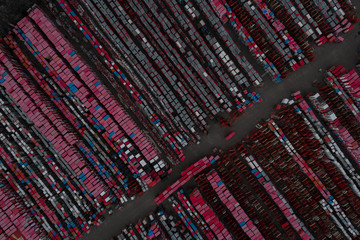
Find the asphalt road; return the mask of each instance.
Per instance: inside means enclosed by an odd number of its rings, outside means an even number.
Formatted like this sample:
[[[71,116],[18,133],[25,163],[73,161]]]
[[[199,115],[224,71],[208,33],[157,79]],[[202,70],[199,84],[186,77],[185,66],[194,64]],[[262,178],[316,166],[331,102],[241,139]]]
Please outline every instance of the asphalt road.
[[[123,227],[144,217],[157,207],[153,199],[181,176],[181,172],[194,162],[207,155],[211,154],[214,147],[225,149],[237,143],[253,129],[259,120],[268,118],[273,110],[273,106],[292,93],[300,89],[304,95],[317,90],[311,86],[315,79],[321,79],[325,70],[335,65],[342,65],[348,69],[354,68],[357,61],[357,48],[360,47],[360,28],[358,23],[351,32],[345,35],[345,40],[339,44],[326,44],[320,47],[315,48],[316,57],[314,61],[307,65],[292,73],[280,84],[272,82],[268,77],[264,77],[265,81],[263,87],[255,89],[263,97],[263,102],[256,104],[251,108],[233,124],[232,128],[221,129],[219,125],[215,122],[210,122],[210,126],[208,135],[202,137],[200,144],[190,146],[185,149],[186,160],[180,164],[174,167],[172,172],[167,179],[159,183],[141,196],[132,201],[128,202],[121,210],[115,210],[113,214],[106,217],[104,222],[100,227],[92,228],[89,234],[85,235],[82,240],[106,240],[118,234]],[[236,135],[229,141],[226,141],[224,137],[231,131],[235,131]],[[360,8],[360,2],[356,2],[358,8]],[[322,73],[318,69],[323,69]]]

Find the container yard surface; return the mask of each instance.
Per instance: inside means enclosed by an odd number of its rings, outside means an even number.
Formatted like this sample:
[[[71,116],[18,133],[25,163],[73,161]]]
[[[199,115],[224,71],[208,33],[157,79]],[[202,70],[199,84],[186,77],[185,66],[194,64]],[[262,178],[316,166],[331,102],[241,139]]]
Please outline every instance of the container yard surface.
[[[281,101],[282,98],[287,97],[293,92],[300,90],[304,93],[308,93],[316,89],[312,87],[313,80],[323,78],[324,72],[327,68],[341,64],[348,69],[353,69],[358,60],[357,50],[360,46],[360,29],[359,24],[356,24],[353,30],[345,36],[345,40],[339,44],[327,44],[315,49],[316,59],[312,62],[304,66],[299,70],[290,74],[281,84],[274,83],[268,75],[263,76],[265,81],[263,88],[256,88],[256,91],[261,94],[264,101],[255,105],[254,107],[247,109],[245,114],[234,123],[230,129],[226,128],[222,129],[216,121],[210,121],[209,134],[202,137],[200,144],[188,146],[185,150],[186,160],[173,168],[172,173],[165,179],[151,188],[142,195],[134,200],[129,202],[120,210],[114,210],[113,214],[105,216],[105,221],[98,227],[93,227],[88,235],[86,233],[82,239],[91,240],[96,240],[109,239],[119,233],[120,230],[127,225],[147,216],[157,206],[154,201],[155,197],[180,177],[181,172],[194,162],[207,155],[211,154],[214,147],[224,149],[233,145],[239,141],[249,133],[261,119],[267,119],[273,110],[273,106]],[[36,1],[32,0],[0,0],[0,35],[4,35],[8,30],[7,23],[14,23],[21,19],[26,13],[26,9],[32,5]],[[225,137],[231,131],[237,133],[230,139],[226,142]],[[259,69],[254,58],[246,56],[253,65]],[[360,1],[354,0],[357,9],[360,9]],[[248,51],[243,51],[243,53],[248,53]]]
[[[340,64],[349,69],[354,68],[357,61],[357,50],[360,44],[360,29],[359,24],[356,24],[353,30],[346,35],[344,42],[337,44],[328,44],[314,49],[316,56],[314,61],[304,66],[298,71],[292,73],[284,80],[279,84],[272,81],[268,76],[264,76],[264,87],[255,89],[261,94],[264,101],[255,105],[254,107],[247,109],[245,114],[238,119],[232,126],[231,130],[235,131],[236,135],[226,142],[225,137],[229,132],[228,128],[220,128],[219,124],[214,121],[210,122],[209,134],[202,137],[200,145],[191,145],[185,149],[185,161],[174,167],[172,172],[169,177],[151,188],[141,196],[126,204],[124,208],[119,211],[115,210],[113,214],[109,216],[105,216],[105,220],[100,227],[92,228],[89,234],[84,236],[82,239],[88,240],[109,239],[119,233],[122,228],[146,216],[157,207],[153,199],[181,176],[181,172],[194,162],[205,156],[211,154],[214,147],[225,149],[237,143],[251,131],[260,120],[268,118],[273,110],[275,104],[279,103],[283,98],[287,97],[292,93],[298,90],[304,93],[308,93],[316,90],[312,85],[313,81],[324,77],[324,71],[329,68]],[[357,8],[360,9],[360,1],[353,1]]]

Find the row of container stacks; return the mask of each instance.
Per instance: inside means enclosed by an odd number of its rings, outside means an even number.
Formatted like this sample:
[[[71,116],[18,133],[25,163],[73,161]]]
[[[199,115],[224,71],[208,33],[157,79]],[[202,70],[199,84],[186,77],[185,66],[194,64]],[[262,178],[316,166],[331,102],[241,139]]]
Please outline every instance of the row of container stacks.
[[[72,169],[67,162],[63,160],[58,151],[48,143],[48,139],[44,136],[10,95],[1,87],[0,91],[1,111],[0,110],[2,130],[0,135],[1,141],[0,149],[1,153],[1,182],[4,190],[9,192],[9,196],[18,203],[8,206],[6,201],[1,206],[2,212],[6,212],[10,206],[22,214],[29,226],[36,234],[32,233],[28,235],[26,225],[20,221],[14,221],[11,214],[2,215],[5,219],[1,223],[1,228],[4,233],[4,237],[10,237],[15,230],[19,231],[24,237],[30,237],[34,239],[40,239],[46,236],[46,233],[54,239],[61,239],[66,235],[75,236],[79,235],[79,229],[88,230],[89,221],[97,223],[101,214],[102,209],[99,203],[107,201],[107,195],[102,194],[103,199],[97,191],[101,191],[105,188],[98,179],[87,174],[79,180],[73,172],[81,170],[86,173],[86,168],[78,169]],[[97,197],[92,200],[91,196]]]
[[[30,239],[38,239],[44,236],[37,225],[37,223],[27,217],[27,213],[24,209],[24,206],[20,200],[19,202],[17,197],[14,193],[12,189],[8,188],[8,186],[3,182],[4,178],[1,176],[0,185],[0,204],[1,208],[0,213],[0,239],[7,239],[11,240],[20,239],[25,236]]]
[[[253,104],[261,100],[259,94],[255,97],[244,92],[251,85],[257,86],[262,84],[262,79],[254,68],[247,60],[209,4],[205,1],[198,1],[198,5],[190,2],[165,1],[161,2],[153,1],[119,1],[115,0],[97,1],[88,0],[80,2],[59,0],[57,5],[50,9],[54,12],[59,11],[59,6],[68,15],[71,20],[101,56],[103,61],[118,80],[122,83],[119,87],[126,88],[127,93],[136,101],[147,117],[166,140],[177,154],[179,159],[184,159],[181,149],[190,143],[199,141],[201,133],[206,133],[208,125],[205,119],[211,118],[223,111],[233,111],[242,112]],[[98,26],[96,31],[92,30],[94,25]],[[43,1],[48,3],[52,1]]]
[[[210,239],[355,239],[360,238],[360,211],[357,207],[360,203],[360,185],[359,164],[357,155],[360,150],[358,143],[359,109],[358,110],[360,78],[355,70],[348,71],[339,65],[327,71],[324,81],[316,82],[319,92],[310,94],[304,99],[299,91],[294,93],[291,98],[283,100],[269,119],[258,124],[252,132],[238,144],[221,154],[202,158],[183,172],[182,176],[188,176],[184,182],[176,182],[162,193],[155,200],[161,209],[161,213],[167,212],[174,224],[170,230],[156,220],[160,227],[149,227],[140,221],[123,229],[116,239],[151,239],[160,236],[169,238]]]
[[[206,119],[211,119],[223,111],[241,113],[255,102],[261,101],[260,97],[254,98],[243,93],[248,87],[262,85],[262,79],[251,63],[244,57],[250,51],[274,80],[281,81],[288,73],[313,60],[314,54],[311,44],[313,40],[319,45],[328,42],[339,42],[344,40],[339,34],[348,32],[353,28],[352,24],[358,21],[351,0],[331,0],[311,1],[307,0],[285,1],[256,0],[250,1],[216,0],[169,0],[160,2],[149,0],[86,0],[81,2],[73,0],[43,0],[44,5],[51,5],[50,9],[56,18],[66,12],[70,24],[82,32],[85,42],[91,43],[100,60],[117,81],[111,82],[115,89],[121,89],[136,105],[135,109],[143,114],[149,125],[149,133],[153,134],[152,128],[156,128],[162,137],[171,160],[175,164],[184,159],[183,148],[190,143],[198,142],[202,133],[206,134],[208,125]],[[240,50],[245,43],[245,53]]]
[[[258,60],[273,77],[277,81],[279,81],[287,76],[289,72],[297,70],[301,66],[313,60],[315,56],[311,44],[312,39],[318,46],[328,42],[340,42],[344,39],[338,34],[348,32],[353,28],[352,24],[357,23],[358,19],[354,8],[351,1],[339,0],[322,0],[318,1],[302,0],[289,1],[283,0],[278,1],[266,0],[241,1],[231,0],[211,0],[215,9],[219,16],[225,21],[229,19],[230,23],[237,32],[242,41],[247,45],[249,49]]]
[[[336,66],[327,71],[327,77],[325,81],[316,83],[318,84],[319,92],[308,95],[308,96],[315,108],[324,120],[329,129],[334,133],[336,137],[341,143],[342,147],[346,148],[351,158],[360,166],[359,157],[360,151],[359,147],[360,107],[360,100],[359,96],[360,84],[360,79],[358,73],[354,70],[348,71],[342,66]]]
[[[357,60],[356,67],[359,71],[360,69],[360,47],[358,47],[357,50]]]
[[[148,216],[138,222],[123,229],[121,233],[112,239],[122,240],[127,239],[135,240],[138,239],[192,239],[191,234],[187,230],[185,226],[178,217],[178,216],[173,213],[168,211],[160,207]]]
[[[8,201],[1,200],[1,213],[0,235],[12,240],[21,233],[24,238],[39,239],[45,236],[55,239],[77,239],[93,225],[97,225],[101,222],[106,209],[110,205],[120,207],[125,203],[152,187],[171,172],[170,164],[165,160],[152,139],[145,135],[134,120],[113,96],[95,73],[40,9],[35,8],[23,19],[15,27],[0,43],[0,183],[0,194],[10,192]],[[8,211],[14,211],[13,217]],[[26,217],[19,217],[24,213]],[[12,202],[19,204],[8,204]]]
[[[205,157],[194,163],[181,173],[181,177],[170,186],[166,189],[158,196],[156,197],[155,201],[158,205],[168,198],[170,196],[190,180],[196,175],[201,172],[205,169],[213,164],[219,159],[219,155],[217,155],[213,156]]]

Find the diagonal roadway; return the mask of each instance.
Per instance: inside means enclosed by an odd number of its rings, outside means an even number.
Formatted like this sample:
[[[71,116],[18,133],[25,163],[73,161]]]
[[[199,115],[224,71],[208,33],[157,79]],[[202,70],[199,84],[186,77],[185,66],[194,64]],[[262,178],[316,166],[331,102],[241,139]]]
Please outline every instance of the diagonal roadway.
[[[292,73],[280,84],[272,82],[269,78],[264,77],[265,80],[264,87],[256,89],[262,96],[263,102],[256,104],[251,108],[233,124],[233,128],[221,129],[215,121],[210,121],[209,135],[203,136],[200,144],[190,146],[185,149],[186,160],[180,164],[174,167],[172,172],[167,178],[150,189],[141,196],[132,201],[128,202],[121,210],[114,210],[114,214],[105,216],[105,221],[98,227],[92,228],[89,234],[87,234],[81,239],[86,240],[105,240],[110,239],[118,234],[122,228],[131,223],[134,223],[141,218],[146,216],[157,207],[153,199],[179,178],[182,171],[194,162],[203,157],[211,154],[214,147],[223,149],[235,144],[248,134],[260,120],[268,118],[272,111],[274,105],[280,102],[283,98],[287,97],[293,92],[300,90],[304,93],[308,93],[317,90],[312,87],[312,82],[317,79],[321,79],[324,73],[319,71],[320,67],[324,71],[328,68],[335,65],[342,65],[349,69],[354,68],[358,60],[357,53],[357,48],[360,47],[360,28],[358,23],[350,33],[345,35],[345,40],[339,44],[327,44],[315,49],[316,57],[314,61],[307,65]],[[231,131],[235,131],[236,135],[228,142],[224,137]],[[356,4],[360,7],[360,2]]]

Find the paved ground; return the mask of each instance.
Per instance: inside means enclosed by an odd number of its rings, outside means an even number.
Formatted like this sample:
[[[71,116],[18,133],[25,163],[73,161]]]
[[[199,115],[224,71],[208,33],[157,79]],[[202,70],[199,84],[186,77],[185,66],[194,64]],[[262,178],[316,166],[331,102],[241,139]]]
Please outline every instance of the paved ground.
[[[8,24],[16,24],[20,19],[26,15],[27,9],[33,5],[34,3],[38,1],[39,0],[0,0],[0,36],[4,35],[9,31],[10,27]]]
[[[315,60],[311,63],[302,67],[297,71],[289,75],[288,78],[279,84],[266,80],[264,86],[255,90],[261,94],[264,101],[255,105],[234,124],[232,128],[221,129],[217,123],[211,121],[208,136],[203,136],[200,145],[192,145],[185,149],[186,160],[179,165],[173,168],[173,171],[166,180],[161,182],[138,198],[126,204],[123,209],[114,211],[113,215],[106,216],[104,223],[99,227],[91,229],[90,233],[82,238],[85,240],[107,240],[116,235],[123,227],[140,219],[156,208],[154,198],[179,178],[181,172],[192,163],[205,156],[211,154],[214,147],[221,148],[225,148],[235,144],[250,132],[259,120],[268,118],[273,109],[274,105],[280,102],[283,98],[287,97],[293,92],[300,90],[304,93],[308,93],[315,90],[312,86],[312,82],[317,79],[321,79],[323,73],[319,71],[320,68],[324,70],[335,65],[342,65],[349,69],[353,68],[357,60],[357,48],[360,47],[360,28],[358,23],[353,30],[345,36],[345,41],[339,44],[327,44],[315,50],[316,56]],[[236,135],[229,141],[225,141],[224,137],[231,131],[235,131]],[[360,9],[360,1],[357,4]]]

